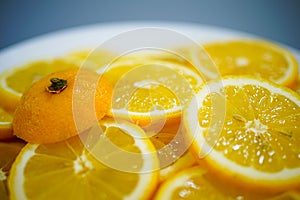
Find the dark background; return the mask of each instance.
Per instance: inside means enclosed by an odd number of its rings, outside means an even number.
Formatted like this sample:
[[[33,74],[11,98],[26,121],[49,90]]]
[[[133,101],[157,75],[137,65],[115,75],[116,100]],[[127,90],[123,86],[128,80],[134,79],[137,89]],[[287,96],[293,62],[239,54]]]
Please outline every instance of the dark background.
[[[192,22],[202,24],[225,27],[248,32],[289,45],[300,50],[300,0],[89,0],[85,1],[75,0],[0,0],[0,49],[32,37],[53,31],[76,26],[96,23],[135,20],[146,20],[169,21]]]

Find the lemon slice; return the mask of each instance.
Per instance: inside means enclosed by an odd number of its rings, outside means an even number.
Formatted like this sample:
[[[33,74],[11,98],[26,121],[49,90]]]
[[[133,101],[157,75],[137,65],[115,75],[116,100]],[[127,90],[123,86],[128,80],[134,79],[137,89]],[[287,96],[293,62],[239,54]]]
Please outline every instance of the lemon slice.
[[[190,142],[193,142],[192,147],[193,151],[197,153],[200,162],[210,166],[218,174],[225,177],[229,180],[243,184],[247,187],[256,187],[275,190],[282,190],[299,186],[300,182],[300,150],[298,147],[300,144],[300,97],[293,91],[284,87],[281,87],[266,80],[262,80],[245,77],[229,77],[212,81],[205,86],[197,93],[197,97],[189,104],[184,115],[184,126]]]
[[[300,75],[298,75],[298,78],[297,83],[295,89],[295,90],[300,96]]]
[[[203,82],[201,75],[196,71],[185,65],[180,60],[166,59],[160,59],[161,57],[150,53],[145,55],[141,53],[137,53],[116,61],[108,68],[100,72],[115,85],[112,103],[112,115],[117,118],[121,118],[135,123],[143,127],[148,126],[149,124],[173,122],[180,118],[182,108],[194,94],[194,91],[198,89]]]
[[[7,110],[13,113],[23,93],[35,82],[45,76],[54,72],[66,69],[73,68],[78,68],[74,63],[68,62],[62,59],[57,59],[55,60],[46,60],[38,61],[4,71],[0,76],[0,95],[1,99],[0,104],[2,106]]]
[[[155,135],[150,138],[156,149],[160,164],[159,179],[161,183],[166,180],[178,172],[195,164],[197,164],[192,154],[188,151],[184,143],[183,138],[180,131],[178,133],[174,132],[161,132]]]
[[[294,87],[298,74],[298,64],[293,54],[283,47],[264,40],[256,40],[247,39],[243,40],[235,40],[219,42],[209,43],[204,45],[204,48],[215,63],[221,75],[252,75],[256,77],[266,78],[266,79],[285,86]]]
[[[0,142],[0,199],[2,200],[6,200],[10,199],[8,197],[7,178],[8,180],[9,173],[11,166],[13,163],[19,152],[25,144],[24,142],[16,140],[11,140],[13,141]]]
[[[12,119],[13,119],[11,115],[0,107],[0,140],[5,139],[13,138],[12,123]]]
[[[112,61],[115,58],[116,54],[110,51],[104,50],[95,49],[97,50],[84,50],[72,52],[66,55],[65,58],[65,59],[75,63],[79,66],[86,69],[95,70],[93,71],[98,70],[104,67]]]
[[[27,144],[21,152],[13,165],[9,179],[10,199],[148,199],[156,187],[157,179],[157,173],[153,170],[157,168],[158,163],[156,154],[150,153],[155,150],[150,140],[145,137],[145,133],[138,127],[132,124],[124,122],[120,123],[116,123],[110,120],[103,120],[100,125],[104,131],[96,141],[98,144],[93,146],[89,152],[84,146],[82,141],[87,142],[86,145],[92,145],[88,141],[97,135],[92,134],[82,138],[76,136],[63,142],[45,145],[31,144]],[[122,161],[125,154],[136,153],[135,160],[127,160],[128,163],[138,163],[131,167],[135,169],[135,172],[128,172],[111,167],[109,163],[105,159],[109,158],[122,169]],[[117,150],[111,151],[107,149],[109,143],[113,144]],[[145,169],[149,170],[146,173]]]
[[[191,168],[186,169],[178,173],[174,176],[162,183],[155,196],[154,195],[154,200],[162,200],[169,199],[167,200],[186,199],[192,200],[211,199],[225,199],[229,200],[246,199],[266,199],[270,200],[297,199],[299,198],[299,192],[295,191],[290,191],[282,193],[276,194],[268,194],[260,192],[254,192],[250,190],[246,190],[233,185],[228,184],[225,180],[221,180],[214,177],[210,174],[203,168],[199,166],[196,166]]]

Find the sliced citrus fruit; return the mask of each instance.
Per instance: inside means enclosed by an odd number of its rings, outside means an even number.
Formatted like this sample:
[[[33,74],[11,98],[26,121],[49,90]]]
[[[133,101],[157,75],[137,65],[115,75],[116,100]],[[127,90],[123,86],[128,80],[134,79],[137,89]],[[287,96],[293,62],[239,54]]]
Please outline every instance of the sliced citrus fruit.
[[[27,144],[21,152],[13,165],[9,179],[10,199],[148,199],[152,194],[156,187],[157,179],[157,173],[154,171],[157,167],[158,162],[156,154],[151,153],[155,150],[150,140],[145,137],[145,133],[137,126],[127,122],[117,123],[109,120],[105,120],[99,123],[103,130],[100,135],[91,132],[92,137],[89,132],[87,136],[80,139],[76,136],[65,141],[59,143],[39,145],[37,144]],[[135,172],[129,172],[123,171],[122,163],[126,162],[127,154],[135,154],[135,160],[127,160],[127,166],[132,168]],[[86,142],[90,145],[89,140],[99,135],[98,141],[92,140],[97,143],[91,147],[90,151],[84,148],[89,146],[83,145],[82,141]],[[106,159],[112,159],[118,166],[110,167]],[[109,151],[112,149],[107,149],[109,143],[116,148],[116,151]]]
[[[215,63],[221,75],[252,75],[256,77],[261,77],[285,86],[293,87],[297,78],[298,72],[298,64],[293,54],[283,47],[280,46],[268,41],[262,40],[256,40],[247,39],[243,40],[236,40],[216,42],[205,44],[204,47],[207,52]]]
[[[24,142],[16,140],[11,140],[13,141],[0,142],[0,199],[3,200],[9,200],[8,195],[7,180],[11,166],[13,163],[19,152],[25,144]]]
[[[300,97],[294,91],[266,80],[257,79],[246,77],[227,77],[225,78],[212,81],[202,88],[194,99],[188,106],[184,115],[184,126],[190,143],[192,141],[192,148],[197,155],[199,162],[206,164],[219,175],[225,177],[229,180],[243,184],[247,187],[257,187],[274,190],[281,190],[298,186],[300,185],[300,150],[298,147],[300,144]]]
[[[12,115],[10,114],[0,107],[0,140],[5,139],[13,138],[12,123],[12,119],[13,121]]]
[[[62,59],[57,59],[53,60],[46,60],[38,61],[4,71],[0,76],[0,94],[1,100],[0,105],[4,107],[7,110],[13,112],[15,109],[23,93],[35,82],[45,76],[57,71],[59,71],[71,68],[79,68],[74,63],[68,62]]]
[[[65,56],[66,61],[67,60],[70,60],[71,62],[75,62],[77,65],[86,69],[94,70],[98,70],[104,67],[110,63],[115,57],[116,56],[115,53],[111,52],[112,51],[102,50],[97,49],[95,50],[84,50],[72,52]]]
[[[175,162],[170,165],[166,167],[161,169],[159,173],[160,182],[162,182],[169,179],[169,178],[173,176],[177,173],[194,165],[195,165],[196,162],[192,154],[188,151],[187,152],[180,156]]]
[[[300,75],[299,73],[298,78],[295,90],[300,96]]]
[[[196,162],[193,156],[187,149],[183,141],[183,137],[178,134],[181,134],[180,130],[178,133],[170,132],[161,132],[155,135],[150,138],[156,149],[158,157],[160,161],[160,169],[159,174],[160,182],[162,182],[170,177],[179,171],[189,167],[195,164]]]
[[[276,194],[256,193],[252,191],[243,189],[229,184],[224,180],[215,178],[212,174],[209,174],[207,170],[199,166],[196,166],[191,168],[186,169],[178,173],[174,176],[162,183],[156,194],[154,198],[156,200],[162,200],[169,199],[167,200],[187,199],[191,200],[212,199],[225,199],[229,200],[244,199],[253,199],[251,200],[260,199],[275,199],[279,200],[290,199],[297,199],[298,195],[297,192],[288,192],[280,194]]]
[[[103,76],[110,80],[115,85],[112,103],[112,113],[115,117],[119,117],[136,123],[142,126],[163,122],[176,121],[180,116],[182,106],[186,104],[193,94],[195,90],[200,87],[203,81],[199,73],[186,66],[179,61],[169,60],[161,60],[151,54],[147,57],[148,54],[142,56],[140,52],[136,55],[134,54],[129,56],[116,61],[108,68],[103,72]]]
[[[199,70],[206,80],[209,80],[214,79],[220,77],[220,74],[218,69],[215,64],[212,60],[210,56],[204,51],[202,46],[198,45],[200,46],[184,46],[177,49],[177,50],[180,54],[191,66],[195,67]]]

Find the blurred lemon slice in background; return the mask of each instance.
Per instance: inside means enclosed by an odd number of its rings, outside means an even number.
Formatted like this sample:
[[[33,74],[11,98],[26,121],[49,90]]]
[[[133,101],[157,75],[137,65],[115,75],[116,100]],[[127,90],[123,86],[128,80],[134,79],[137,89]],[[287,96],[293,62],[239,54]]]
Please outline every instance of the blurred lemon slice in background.
[[[251,75],[253,76],[267,79],[278,84],[290,87],[294,87],[298,76],[298,64],[293,54],[285,48],[269,41],[245,39],[243,40],[236,40],[208,43],[204,45],[204,48],[215,63],[221,75]]]
[[[24,66],[12,68],[5,71],[1,73],[0,78],[0,99],[1,97],[0,105],[8,111],[13,113],[23,93],[35,82],[45,76],[57,71],[73,68],[79,68],[74,63],[68,62],[62,59],[56,59],[54,60],[46,60],[38,61],[24,65]]]

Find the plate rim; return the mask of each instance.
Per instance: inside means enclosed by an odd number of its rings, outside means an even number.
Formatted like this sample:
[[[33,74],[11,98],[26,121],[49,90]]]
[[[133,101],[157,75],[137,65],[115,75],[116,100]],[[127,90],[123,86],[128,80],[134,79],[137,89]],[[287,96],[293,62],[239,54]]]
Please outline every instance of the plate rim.
[[[90,48],[94,39],[96,38],[97,33],[103,33],[98,41],[93,45],[99,45],[99,41],[104,41],[125,31],[141,28],[163,28],[175,31],[187,36],[196,41],[200,41],[199,38],[194,37],[197,33],[204,35],[208,33],[213,34],[206,38],[207,43],[210,37],[212,41],[217,38],[221,40],[239,38],[255,38],[268,40],[276,43],[290,50],[295,55],[300,67],[300,51],[297,49],[292,47],[270,39],[261,37],[257,35],[247,32],[225,27],[189,22],[159,21],[122,21],[120,22],[111,22],[99,23],[77,26],[62,29],[43,34],[27,39],[4,48],[0,50],[0,72],[6,69],[20,65],[24,63],[44,59],[49,59],[62,56],[67,52]],[[65,41],[68,43],[67,47],[62,47],[55,49],[54,46],[58,41]],[[78,38],[83,36],[92,36],[90,40],[82,41],[78,41]],[[51,48],[43,52],[44,47],[50,44]],[[79,43],[71,45],[70,41]],[[37,51],[37,49],[42,49],[41,51]]]

